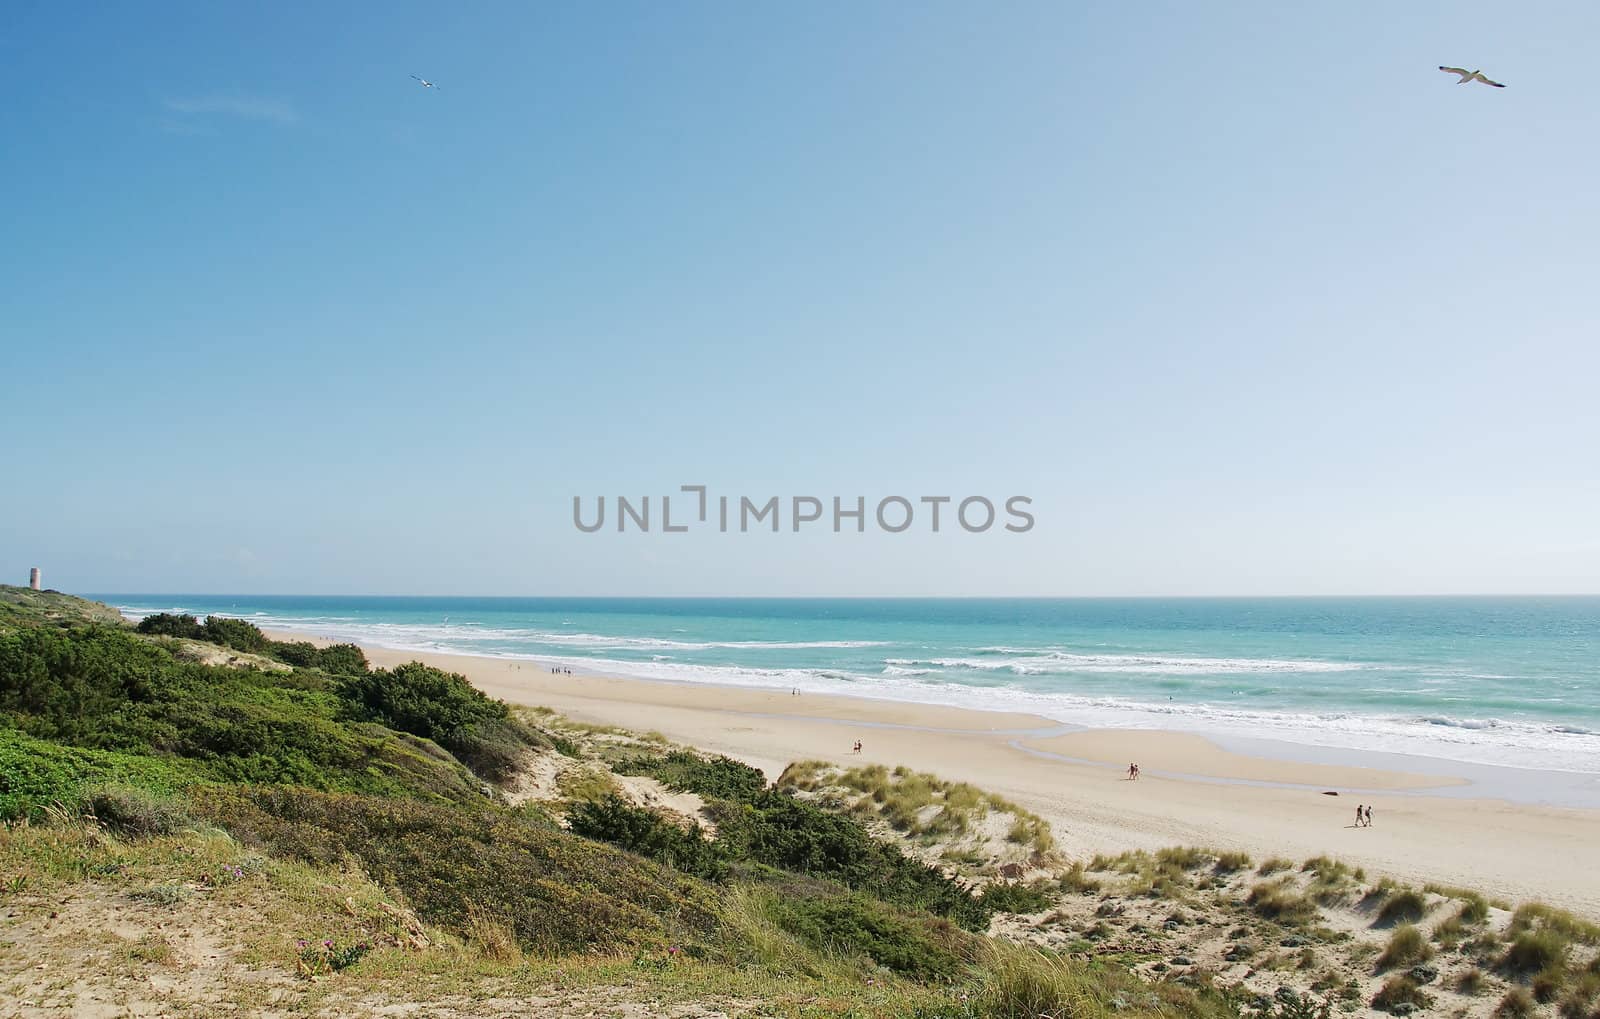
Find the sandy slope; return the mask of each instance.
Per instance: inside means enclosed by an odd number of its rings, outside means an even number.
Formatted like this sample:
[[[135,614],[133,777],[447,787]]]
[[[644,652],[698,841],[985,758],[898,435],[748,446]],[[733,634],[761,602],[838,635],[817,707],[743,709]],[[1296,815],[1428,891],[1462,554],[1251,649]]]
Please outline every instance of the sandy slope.
[[[1429,796],[1426,789],[1452,780],[1365,769],[1262,760],[1222,751],[1201,737],[1172,733],[1101,731],[1040,737],[1056,724],[1029,716],[850,698],[554,674],[536,663],[366,648],[374,664],[391,665],[420,658],[466,675],[488,693],[514,703],[545,705],[579,720],[662,733],[671,739],[747,761],[774,775],[797,759],[903,764],[980,786],[1014,799],[1050,821],[1065,852],[1076,854],[1187,844],[1303,859],[1325,853],[1402,880],[1451,882],[1513,899],[1536,898],[1600,919],[1600,871],[1591,866],[1600,837],[1600,811],[1538,807],[1481,799]],[[1351,824],[1357,801],[1374,805],[1376,826],[1358,829]],[[1289,784],[1281,786],[1234,784],[1168,777],[1158,773]],[[1139,759],[1146,775],[1138,782],[1125,781],[1122,769]],[[860,759],[849,753],[857,738],[865,744]],[[1060,758],[1038,756],[1029,749],[1053,752]]]

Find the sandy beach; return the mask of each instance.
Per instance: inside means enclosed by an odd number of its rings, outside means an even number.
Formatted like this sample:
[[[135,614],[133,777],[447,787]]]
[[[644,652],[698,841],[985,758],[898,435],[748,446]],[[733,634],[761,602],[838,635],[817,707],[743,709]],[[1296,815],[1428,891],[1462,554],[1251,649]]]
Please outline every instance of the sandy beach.
[[[660,733],[675,741],[743,760],[776,777],[790,762],[803,759],[907,766],[975,784],[1013,799],[1051,821],[1063,851],[1072,856],[1183,845],[1247,851],[1256,858],[1330,855],[1402,881],[1461,885],[1513,900],[1538,899],[1600,919],[1600,874],[1590,865],[1600,838],[1600,811],[1538,806],[1461,795],[1464,779],[1366,768],[1289,762],[1232,753],[1192,734],[1113,730],[1063,732],[1060,724],[1038,717],[863,699],[553,673],[540,663],[366,647],[370,660],[384,667],[418,659],[465,675],[488,694],[515,704],[543,705],[579,721]],[[1352,826],[1357,802],[1373,805],[1375,824],[1370,829]],[[1140,761],[1143,777],[1135,783],[1124,778],[1128,762]],[[860,756],[850,753],[856,739],[864,744]]]

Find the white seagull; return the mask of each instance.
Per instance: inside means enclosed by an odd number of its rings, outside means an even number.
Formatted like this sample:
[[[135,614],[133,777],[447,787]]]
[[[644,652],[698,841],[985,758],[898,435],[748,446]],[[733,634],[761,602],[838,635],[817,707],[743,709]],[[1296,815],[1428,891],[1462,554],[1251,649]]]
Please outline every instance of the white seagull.
[[[1460,75],[1458,85],[1475,81],[1498,88],[1505,88],[1503,84],[1488,78],[1479,70],[1468,71],[1463,68],[1440,65],[1439,70]]]
[[[432,82],[415,75],[411,75],[412,78],[420,83],[423,88],[439,88],[436,84]]]

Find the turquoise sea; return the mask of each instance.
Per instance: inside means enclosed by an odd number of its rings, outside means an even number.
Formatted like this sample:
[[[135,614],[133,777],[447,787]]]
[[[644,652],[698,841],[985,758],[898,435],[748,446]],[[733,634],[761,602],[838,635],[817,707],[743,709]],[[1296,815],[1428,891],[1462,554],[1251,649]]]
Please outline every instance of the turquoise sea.
[[[770,687],[1033,713],[1073,725],[1180,729],[1226,737],[1270,739],[1309,746],[1409,754],[1482,764],[1600,774],[1600,597],[1169,599],[616,599],[142,595],[98,595],[134,617],[163,610],[238,615],[262,626],[403,649],[527,659],[591,672],[688,683]]]

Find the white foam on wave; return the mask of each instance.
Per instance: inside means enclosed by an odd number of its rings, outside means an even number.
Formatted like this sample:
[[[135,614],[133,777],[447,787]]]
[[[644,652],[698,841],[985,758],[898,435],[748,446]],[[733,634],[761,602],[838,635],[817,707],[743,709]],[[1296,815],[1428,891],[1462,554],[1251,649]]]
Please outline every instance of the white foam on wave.
[[[909,674],[861,675],[809,668],[758,668],[572,657],[548,660],[581,672],[693,684],[784,689],[1032,715],[1082,727],[1186,731],[1206,735],[1274,739],[1284,742],[1359,751],[1403,753],[1475,764],[1600,775],[1600,734],[1569,725],[1501,719],[1453,719],[1446,716],[1387,716],[1340,712],[1322,713],[1242,709],[1211,704],[1153,703],[1124,698],[1032,691],[1010,686],[976,688]]]
[[[886,664],[901,667],[931,666],[935,668],[1009,672],[1021,675],[1037,675],[1066,672],[1110,674],[1127,673],[1166,675],[1205,675],[1271,673],[1326,673],[1355,671],[1376,666],[1342,662],[1241,658],[1216,658],[1150,655],[1086,654],[1063,651],[996,647],[978,650],[993,653],[994,657],[946,657],[926,659],[887,658]]]

